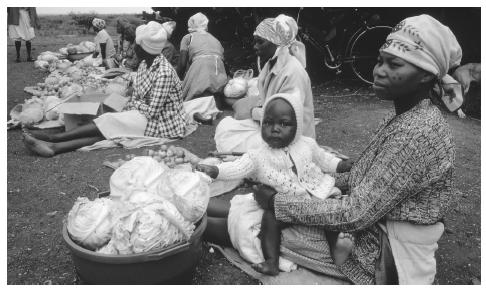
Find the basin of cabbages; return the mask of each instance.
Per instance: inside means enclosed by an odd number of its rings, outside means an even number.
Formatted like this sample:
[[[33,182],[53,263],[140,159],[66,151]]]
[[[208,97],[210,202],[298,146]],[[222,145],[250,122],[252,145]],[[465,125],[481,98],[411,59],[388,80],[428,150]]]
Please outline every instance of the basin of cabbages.
[[[66,224],[64,224],[62,232],[63,238],[70,250],[77,275],[83,284],[190,284],[196,266],[202,255],[202,236],[207,224],[207,218],[206,215],[196,224],[196,229],[188,241],[182,243],[178,243],[162,249],[153,251],[128,255],[109,255],[95,252],[84,248],[75,243],[70,237],[68,233]]]

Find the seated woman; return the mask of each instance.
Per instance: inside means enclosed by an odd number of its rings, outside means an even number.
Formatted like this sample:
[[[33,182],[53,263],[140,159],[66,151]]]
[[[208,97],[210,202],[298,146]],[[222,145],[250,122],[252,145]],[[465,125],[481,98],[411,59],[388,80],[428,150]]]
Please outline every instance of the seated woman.
[[[188,29],[189,33],[182,38],[180,46],[180,50],[179,63],[177,68],[178,74],[183,81],[183,97],[184,101],[206,96],[222,95],[225,86],[227,82],[227,74],[223,62],[224,54],[224,50],[220,42],[212,35],[207,30],[208,23],[209,21],[205,15],[201,13],[197,13],[188,19]]]
[[[112,39],[105,29],[104,29],[106,25],[104,20],[97,18],[93,18],[92,23],[94,29],[97,34],[94,39],[94,43],[96,44],[96,49],[93,54],[93,58],[98,57],[101,53],[102,62],[105,67],[111,68],[115,66],[114,59],[116,54],[116,50]]]
[[[232,107],[235,112],[234,117],[226,117],[216,126],[215,138],[217,151],[245,152],[253,148],[257,148],[263,144],[260,134],[260,123],[262,112],[262,105],[268,97],[278,93],[289,93],[295,89],[299,91],[304,108],[304,122],[303,135],[308,137],[315,138],[314,110],[310,79],[304,67],[305,57],[296,57],[291,54],[297,44],[295,39],[298,29],[296,21],[291,17],[282,14],[275,18],[267,18],[258,25],[254,33],[254,48],[261,62],[265,64],[258,78],[259,97],[246,97],[235,102]]]
[[[117,32],[120,33],[120,40],[116,57],[118,63],[120,63],[120,66],[127,68],[131,70],[136,71],[141,60],[138,59],[134,50],[136,44],[135,41],[135,33],[136,27],[123,18],[119,18],[117,24]]]
[[[393,101],[396,113],[385,120],[370,143],[357,160],[349,172],[338,176],[336,186],[348,191],[349,196],[338,199],[311,199],[278,193],[268,186],[261,186],[253,195],[262,208],[273,211],[277,220],[289,225],[281,233],[281,255],[304,267],[332,276],[348,280],[356,284],[432,284],[436,273],[435,252],[444,229],[441,219],[445,216],[458,194],[453,185],[455,150],[450,129],[439,109],[430,100],[435,85],[439,84],[450,68],[459,64],[461,59],[461,48],[451,30],[427,14],[405,19],[394,28],[380,50],[380,56],[374,70],[374,90],[380,98]],[[333,263],[325,236],[325,230],[351,232],[355,235],[354,246],[347,260],[339,267]],[[230,245],[227,229],[227,210],[213,211],[214,200],[208,210],[209,219],[205,235],[206,240]]]
[[[27,148],[40,156],[49,157],[65,152],[72,151],[81,147],[93,144],[101,140],[122,137],[138,137],[145,136],[171,138],[184,137],[186,124],[182,101],[182,88],[181,83],[174,69],[164,57],[160,55],[166,40],[166,33],[160,24],[153,21],[136,28],[136,42],[135,51],[141,60],[137,73],[133,93],[123,112],[103,114],[90,123],[65,132],[51,135],[43,132],[32,131],[24,133],[24,142]]]

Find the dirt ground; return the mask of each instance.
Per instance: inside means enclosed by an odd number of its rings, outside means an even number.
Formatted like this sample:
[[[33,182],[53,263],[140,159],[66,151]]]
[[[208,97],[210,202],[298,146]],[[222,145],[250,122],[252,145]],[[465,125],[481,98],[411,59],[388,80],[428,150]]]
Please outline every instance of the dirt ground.
[[[109,180],[112,170],[101,165],[105,159],[121,157],[129,153],[141,154],[141,149],[129,151],[120,148],[89,152],[74,152],[58,155],[48,159],[35,156],[28,152],[22,143],[21,131],[16,130],[7,132],[7,195],[8,205],[7,228],[8,284],[78,284],[70,254],[61,236],[61,230],[64,219],[77,197],[86,196],[92,199],[96,197],[98,191],[109,191]],[[447,114],[447,119],[453,131],[457,149],[456,160],[456,186],[462,193],[458,206],[446,216],[446,231],[440,241],[437,256],[437,284],[478,284],[481,278],[480,181],[480,121],[469,119],[460,119],[455,115]],[[313,87],[316,115],[323,120],[317,127],[318,142],[335,148],[352,157],[357,157],[367,144],[379,122],[392,108],[391,103],[378,100],[370,89],[350,80],[338,80],[319,84]],[[202,258],[192,279],[191,284],[258,284],[258,282],[233,266],[218,252],[209,253],[209,247],[204,244]],[[33,69],[33,63],[14,63],[15,51],[13,46],[9,44],[7,59],[7,121],[10,108],[32,96],[23,92],[24,87],[43,81],[47,74]],[[214,126],[200,126],[197,131],[185,139],[172,143],[186,148],[200,156],[206,156],[208,152],[214,150]],[[85,39],[62,36],[33,41],[34,55],[47,50],[55,51],[69,42],[76,43]]]

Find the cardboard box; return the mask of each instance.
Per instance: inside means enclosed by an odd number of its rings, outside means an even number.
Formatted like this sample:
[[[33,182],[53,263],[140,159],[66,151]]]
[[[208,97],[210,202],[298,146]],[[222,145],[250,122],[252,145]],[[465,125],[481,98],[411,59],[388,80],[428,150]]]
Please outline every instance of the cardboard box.
[[[115,93],[109,95],[102,93],[90,93],[79,96],[75,96],[59,106],[58,111],[64,114],[65,130],[68,131],[76,127],[87,124],[101,114],[108,112],[118,112],[122,110],[129,98],[127,98]]]

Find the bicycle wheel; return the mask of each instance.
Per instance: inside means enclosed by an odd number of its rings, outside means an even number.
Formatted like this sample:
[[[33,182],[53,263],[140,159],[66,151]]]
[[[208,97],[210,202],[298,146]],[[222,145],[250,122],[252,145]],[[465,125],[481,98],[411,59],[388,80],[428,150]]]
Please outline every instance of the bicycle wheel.
[[[367,28],[360,33],[352,41],[346,58],[350,60],[347,61],[350,65],[354,74],[361,80],[368,84],[373,84],[373,69],[377,61],[377,58],[379,54],[379,49],[392,29],[392,27],[386,26],[375,26],[373,27]]]

